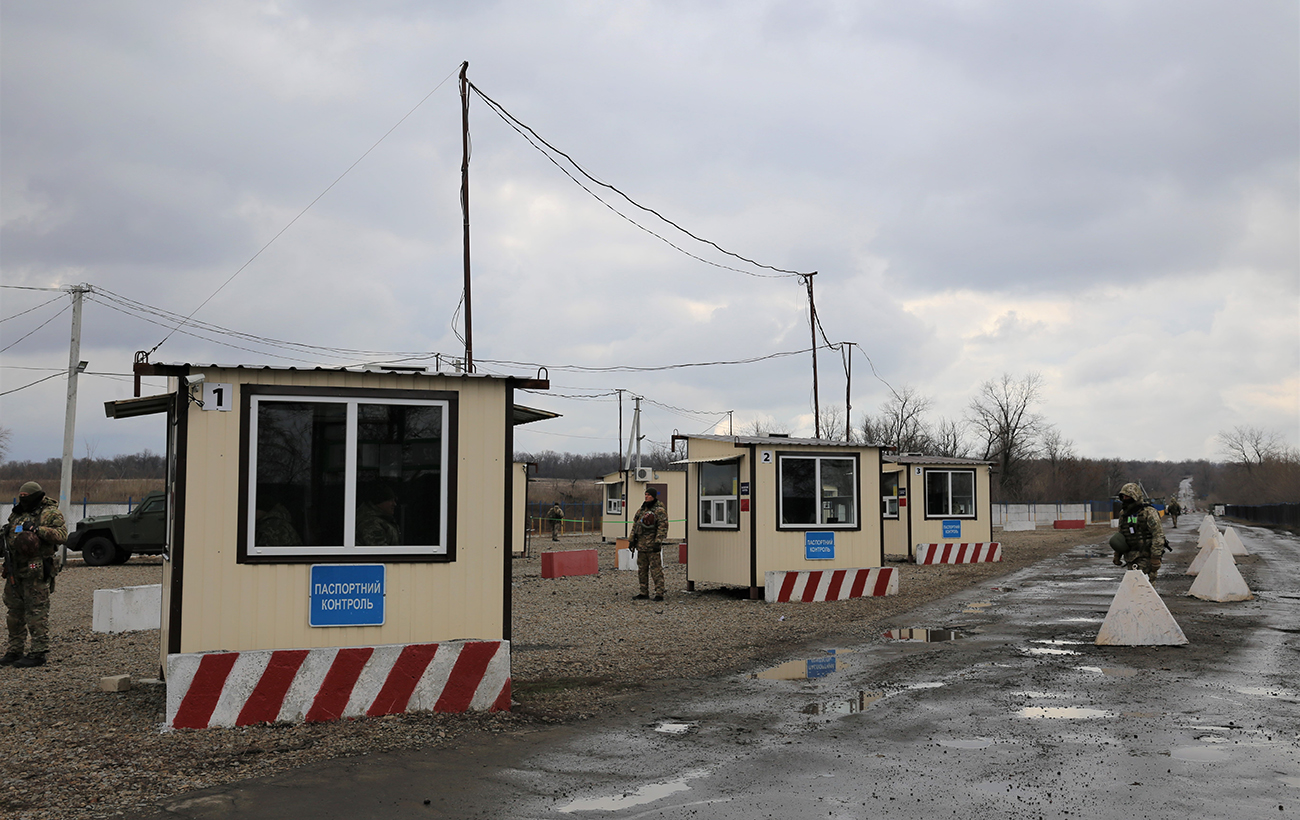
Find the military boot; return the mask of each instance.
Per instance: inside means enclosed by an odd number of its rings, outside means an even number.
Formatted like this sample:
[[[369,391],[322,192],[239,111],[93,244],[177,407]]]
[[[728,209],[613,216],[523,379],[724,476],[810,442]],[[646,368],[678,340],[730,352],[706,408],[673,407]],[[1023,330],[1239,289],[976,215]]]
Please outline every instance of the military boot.
[[[30,668],[44,665],[46,661],[46,653],[33,653],[25,656],[13,664],[15,668]]]
[[[23,657],[23,653],[20,651],[14,651],[10,650],[0,657],[0,666],[8,666],[13,665]]]

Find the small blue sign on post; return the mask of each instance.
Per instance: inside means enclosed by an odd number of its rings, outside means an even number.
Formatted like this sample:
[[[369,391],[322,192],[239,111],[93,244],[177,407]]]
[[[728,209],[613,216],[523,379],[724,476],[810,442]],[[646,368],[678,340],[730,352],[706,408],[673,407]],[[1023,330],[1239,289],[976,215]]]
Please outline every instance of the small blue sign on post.
[[[837,658],[833,655],[828,657],[811,659],[806,660],[806,676],[809,680],[827,676],[835,672],[837,668]]]
[[[835,545],[834,532],[805,532],[805,560],[827,560],[835,558]]]
[[[943,531],[943,538],[948,539],[948,538],[961,539],[961,520],[944,520],[942,523]]]
[[[383,625],[385,616],[385,566],[381,564],[355,565],[328,564],[324,565],[312,565],[310,575],[310,612],[309,623],[311,627],[367,626]]]

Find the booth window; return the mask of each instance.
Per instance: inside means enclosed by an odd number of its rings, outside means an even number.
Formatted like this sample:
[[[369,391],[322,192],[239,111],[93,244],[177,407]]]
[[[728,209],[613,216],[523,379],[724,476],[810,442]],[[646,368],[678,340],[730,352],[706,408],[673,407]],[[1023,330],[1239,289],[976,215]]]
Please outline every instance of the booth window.
[[[621,481],[609,483],[604,485],[605,493],[605,513],[608,515],[619,515],[623,513],[622,494],[623,483]]]
[[[886,519],[899,519],[899,472],[884,473],[881,480],[882,498],[882,516]]]
[[[857,459],[853,457],[809,456],[780,455],[778,462],[780,490],[779,526],[783,528],[824,527],[856,528],[857,524]]]
[[[975,518],[975,472],[971,470],[925,470],[926,506],[926,518],[952,517],[963,518]]]
[[[738,506],[739,486],[739,460],[724,462],[703,462],[699,464],[699,498],[700,504],[699,527],[714,529],[739,529]]]
[[[453,397],[438,400],[389,397],[391,391],[370,391],[358,396],[323,389],[275,395],[264,392],[275,388],[252,388],[247,401],[246,516],[240,536],[240,560],[307,560],[395,558],[448,560],[454,556],[449,498],[454,498],[454,460],[451,456],[456,401]]]

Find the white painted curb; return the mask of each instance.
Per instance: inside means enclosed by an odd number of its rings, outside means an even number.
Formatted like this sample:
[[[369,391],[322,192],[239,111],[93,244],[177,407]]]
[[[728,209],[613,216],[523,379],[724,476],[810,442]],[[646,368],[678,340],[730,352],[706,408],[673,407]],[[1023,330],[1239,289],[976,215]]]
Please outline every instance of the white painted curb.
[[[112,589],[99,589],[94,591],[93,600],[92,631],[106,633],[161,629],[161,584],[154,584]]]

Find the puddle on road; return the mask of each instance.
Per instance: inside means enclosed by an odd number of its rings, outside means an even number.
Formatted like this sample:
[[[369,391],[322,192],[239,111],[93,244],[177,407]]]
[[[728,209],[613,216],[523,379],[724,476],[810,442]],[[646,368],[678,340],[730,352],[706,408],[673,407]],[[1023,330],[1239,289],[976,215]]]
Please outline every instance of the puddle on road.
[[[1228,760],[1230,755],[1223,751],[1207,747],[1192,747],[1179,747],[1172,750],[1170,754],[1172,758],[1192,762],[1218,762]]]
[[[557,810],[562,813],[571,813],[579,811],[616,811],[652,802],[678,792],[690,790],[689,781],[706,776],[711,772],[703,769],[689,770],[679,778],[661,783],[647,784],[632,792],[610,797],[586,798],[573,801]]]
[[[1046,656],[1048,655],[1057,656],[1076,656],[1081,654],[1080,652],[1073,650],[1049,648],[1045,647],[1024,647],[1020,650],[1026,654]]]
[[[938,741],[939,745],[950,748],[967,749],[985,749],[994,745],[994,741],[990,738],[976,738],[972,739],[950,739]]]
[[[689,733],[695,728],[695,724],[691,723],[662,722],[655,727],[654,731],[661,733],[675,735],[683,735]]]
[[[859,691],[855,697],[843,700],[810,703],[801,710],[803,714],[818,715],[830,715],[853,714],[864,711],[872,704],[885,697],[885,693],[881,691]]]
[[[752,675],[753,678],[771,680],[796,680],[815,679],[825,677],[837,671],[840,667],[839,657],[852,654],[851,650],[833,650],[826,650],[826,655],[815,658],[790,661],[777,666]]]
[[[1284,698],[1290,700],[1296,700],[1298,697],[1296,693],[1288,691],[1284,689],[1276,688],[1250,687],[1235,688],[1235,691],[1241,694],[1259,696]]]
[[[1075,668],[1082,671],[1102,674],[1109,677],[1132,677],[1137,674],[1137,670],[1129,668],[1115,667],[1106,667],[1080,666]]]
[[[885,637],[896,640],[924,642],[937,642],[955,640],[964,637],[961,633],[949,630],[941,630],[921,628],[890,629],[884,633]]]
[[[1295,788],[1300,788],[1300,777],[1290,776],[1280,776],[1278,779],[1285,785]]]
[[[1025,707],[1017,713],[1020,717],[1035,719],[1045,718],[1060,719],[1086,719],[1106,717],[1111,714],[1104,710],[1080,707]]]

